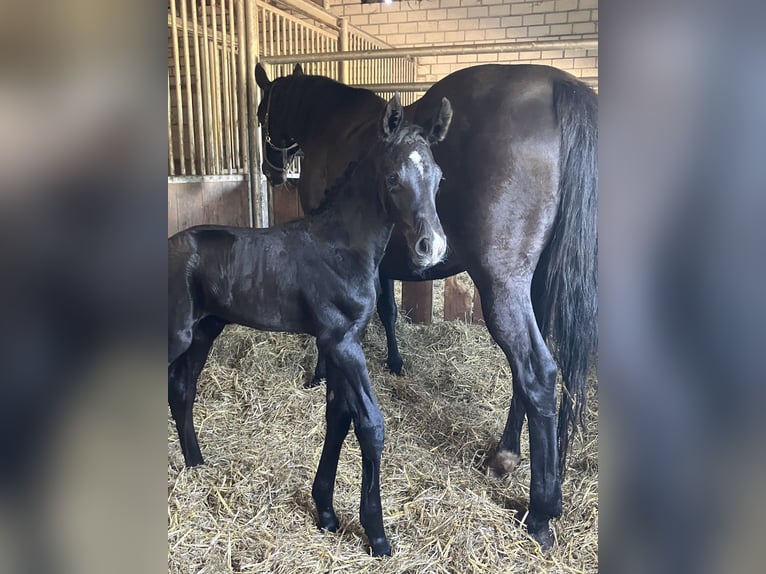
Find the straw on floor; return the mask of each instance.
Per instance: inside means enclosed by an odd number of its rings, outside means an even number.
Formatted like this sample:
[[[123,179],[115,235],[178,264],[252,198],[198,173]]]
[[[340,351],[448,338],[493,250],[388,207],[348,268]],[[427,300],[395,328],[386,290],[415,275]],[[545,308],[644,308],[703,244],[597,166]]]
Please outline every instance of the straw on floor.
[[[218,339],[200,379],[195,419],[206,466],[185,470],[174,427],[169,414],[168,512],[169,572],[217,574],[234,572],[305,573],[345,572],[390,573],[598,572],[598,453],[596,380],[592,380],[586,431],[572,443],[564,489],[564,516],[553,524],[557,541],[553,551],[543,554],[520,526],[528,499],[529,465],[526,429],[521,462],[513,474],[501,480],[484,475],[480,463],[502,433],[510,398],[511,378],[507,361],[482,326],[454,322],[420,326],[400,321],[397,327],[406,372],[399,378],[385,369],[385,338],[376,318],[368,329],[365,346],[371,377],[387,424],[381,475],[384,521],[393,550],[391,559],[375,559],[367,555],[366,541],[358,517],[361,457],[352,431],[345,442],[339,466],[334,504],[342,525],[338,534],[318,531],[310,492],[324,437],[324,388],[304,389],[302,384],[312,376],[316,354],[312,337],[267,333],[231,326]]]

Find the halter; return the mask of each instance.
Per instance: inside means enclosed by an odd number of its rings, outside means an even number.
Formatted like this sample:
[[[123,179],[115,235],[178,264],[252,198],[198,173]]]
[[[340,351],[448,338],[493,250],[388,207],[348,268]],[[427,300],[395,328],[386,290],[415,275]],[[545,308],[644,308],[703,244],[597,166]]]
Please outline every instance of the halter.
[[[299,144],[295,141],[291,144],[285,147],[279,147],[272,142],[269,132],[269,127],[270,107],[273,90],[273,85],[267,98],[267,105],[263,124],[265,135],[265,141],[269,147],[275,151],[281,152],[282,158],[282,166],[277,166],[270,162],[266,153],[264,153],[264,163],[274,170],[283,174],[288,171],[295,157],[294,154],[289,163],[287,158],[288,152],[296,148],[299,148]]]

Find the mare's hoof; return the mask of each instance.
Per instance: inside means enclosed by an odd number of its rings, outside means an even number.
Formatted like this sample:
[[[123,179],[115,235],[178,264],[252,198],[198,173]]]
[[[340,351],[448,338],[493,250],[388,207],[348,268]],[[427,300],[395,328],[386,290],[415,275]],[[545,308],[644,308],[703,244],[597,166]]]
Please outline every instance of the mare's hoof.
[[[313,388],[317,387],[321,385],[322,379],[321,377],[316,377],[316,376],[309,381],[310,382],[304,383],[304,388]]]
[[[323,512],[320,512],[318,518],[319,528],[331,532],[336,532],[339,527],[339,522],[336,515],[333,511],[327,511]]]
[[[185,464],[187,468],[192,468],[198,466],[200,466],[204,464],[204,459],[200,456],[198,457],[192,458],[185,460]]]
[[[519,460],[519,455],[507,450],[497,450],[486,462],[486,467],[489,475],[495,478],[503,478],[513,472],[517,465]]]
[[[403,361],[400,355],[395,357],[389,357],[387,360],[387,365],[391,373],[398,375],[401,375],[403,367]]]
[[[370,539],[370,543],[372,551],[372,556],[375,557],[391,556],[391,548],[386,538]]]
[[[551,549],[554,543],[554,535],[552,530],[548,524],[545,524],[544,526],[538,529],[527,529],[532,538],[540,545],[542,551],[545,552]]]

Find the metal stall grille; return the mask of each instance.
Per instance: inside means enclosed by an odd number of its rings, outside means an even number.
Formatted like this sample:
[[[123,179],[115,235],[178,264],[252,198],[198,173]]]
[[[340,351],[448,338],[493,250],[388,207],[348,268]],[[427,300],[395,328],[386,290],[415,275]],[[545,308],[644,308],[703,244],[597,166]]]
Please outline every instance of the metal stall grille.
[[[168,175],[172,177],[244,175],[257,173],[253,154],[258,147],[255,128],[248,123],[250,115],[254,118],[259,95],[251,80],[251,63],[264,58],[294,55],[325,54],[351,50],[379,50],[391,47],[305,0],[168,0]],[[417,65],[413,58],[399,56],[351,62],[326,61],[303,63],[305,73],[323,75],[350,84],[376,84],[415,81]],[[292,73],[293,64],[278,64],[270,67],[270,76],[276,77]],[[415,94],[403,94],[403,104],[415,100]],[[382,91],[378,94],[388,99],[394,92]]]
[[[169,0],[168,19],[168,167],[170,176],[243,174],[247,172],[248,158],[246,72],[246,56],[240,39],[244,37],[244,0]]]

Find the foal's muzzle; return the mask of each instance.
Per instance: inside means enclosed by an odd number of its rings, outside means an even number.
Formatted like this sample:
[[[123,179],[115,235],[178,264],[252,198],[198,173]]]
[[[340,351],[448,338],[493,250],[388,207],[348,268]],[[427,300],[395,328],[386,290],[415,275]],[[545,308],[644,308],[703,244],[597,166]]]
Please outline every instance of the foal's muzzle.
[[[414,245],[413,263],[420,268],[426,268],[431,267],[441,262],[444,258],[446,254],[447,242],[442,229],[433,229],[422,234],[417,240]]]

